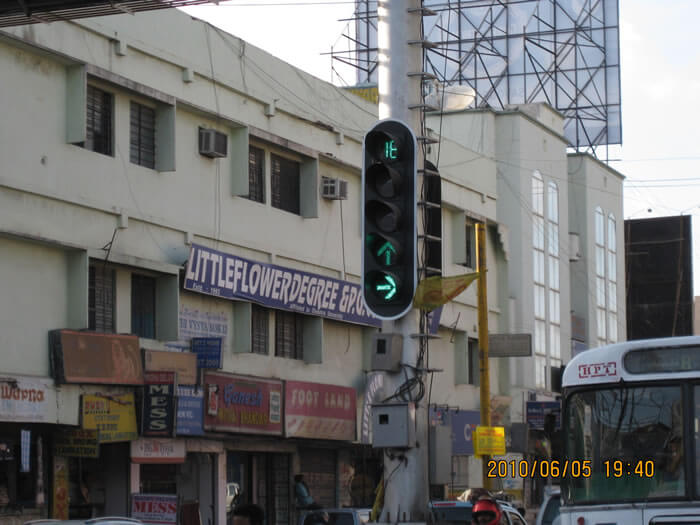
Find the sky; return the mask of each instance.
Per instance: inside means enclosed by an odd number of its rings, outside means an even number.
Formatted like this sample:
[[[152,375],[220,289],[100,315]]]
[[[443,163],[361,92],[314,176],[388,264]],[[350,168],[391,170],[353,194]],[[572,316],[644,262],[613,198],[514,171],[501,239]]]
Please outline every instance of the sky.
[[[622,145],[609,147],[610,165],[626,177],[624,188],[624,217],[637,219],[676,215],[692,215],[693,240],[694,296],[700,296],[700,130],[700,30],[700,0],[619,0],[622,107]],[[187,13],[204,20],[318,77],[338,85],[346,85],[354,80],[348,69],[332,72],[329,51],[343,47],[342,33],[354,11],[354,2],[338,0],[230,0],[219,4],[183,8]]]

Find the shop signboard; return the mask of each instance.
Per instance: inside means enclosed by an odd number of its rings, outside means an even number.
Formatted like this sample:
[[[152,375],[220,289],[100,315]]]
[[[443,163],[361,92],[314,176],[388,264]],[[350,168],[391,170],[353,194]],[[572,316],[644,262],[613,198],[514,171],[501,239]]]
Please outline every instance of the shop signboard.
[[[98,430],[68,429],[54,433],[54,454],[58,456],[67,457],[74,457],[95,458],[99,457],[99,451]]]
[[[204,384],[206,400],[206,410],[204,418],[204,426],[206,430],[278,435],[282,435],[282,382],[278,380],[263,379],[216,372],[204,372]]]
[[[141,435],[153,437],[165,437],[172,436],[174,432],[175,408],[174,386],[175,372],[150,372],[146,371],[145,376],[145,384],[144,388],[141,425]]]
[[[0,421],[25,422],[56,422],[56,393],[53,380],[48,378],[17,376],[0,378]]]
[[[186,451],[185,440],[148,438],[140,438],[130,442],[131,461],[135,463],[156,463],[160,464],[179,463],[184,463],[186,458]]]
[[[372,444],[371,426],[372,414],[372,404],[379,403],[386,397],[384,391],[384,372],[369,372],[366,377],[366,383],[363,401],[360,439],[362,444]]]
[[[69,501],[69,467],[67,458],[57,456],[53,456],[53,490],[51,518],[59,520],[67,520],[69,515],[68,513]]]
[[[130,385],[143,385],[143,373],[138,336],[111,334],[66,330],[54,330],[49,333],[51,367],[56,383],[117,384]]]
[[[325,384],[295,381],[285,381],[285,436],[294,437],[352,441],[356,440],[356,393],[354,388]]]
[[[131,495],[131,517],[143,521],[141,522],[159,525],[176,525],[177,521],[178,499],[178,495],[147,494],[136,493]]]
[[[190,385],[197,384],[197,355],[191,352],[144,350],[145,354],[145,370],[151,372],[175,372],[177,384]]]
[[[204,411],[204,397],[202,388],[193,386],[185,386],[177,385],[177,400],[176,435],[180,435],[199,436],[204,435],[203,421]]]
[[[452,413],[451,423],[452,425],[452,455],[474,455],[474,433],[477,427],[480,423],[480,411],[474,410],[458,410]]]
[[[353,283],[290,268],[243,258],[192,243],[185,278],[184,289],[227,299],[253,301],[268,307],[324,317],[340,321],[380,327],[381,321],[370,313],[365,306],[360,285]]]
[[[133,393],[113,395],[97,394],[84,394],[81,399],[82,408],[81,412],[83,429],[99,430],[99,443],[130,441],[138,437]]]
[[[49,333],[49,342],[51,366],[56,383],[116,384],[131,385],[143,385],[143,372],[137,336],[99,333],[68,330],[54,330]]]
[[[526,420],[530,429],[544,430],[545,417],[550,414],[555,415],[555,429],[561,429],[561,404],[557,401],[526,401]]]
[[[197,367],[208,369],[220,369],[222,365],[222,339],[218,337],[196,337],[191,339],[192,351],[197,355]]]

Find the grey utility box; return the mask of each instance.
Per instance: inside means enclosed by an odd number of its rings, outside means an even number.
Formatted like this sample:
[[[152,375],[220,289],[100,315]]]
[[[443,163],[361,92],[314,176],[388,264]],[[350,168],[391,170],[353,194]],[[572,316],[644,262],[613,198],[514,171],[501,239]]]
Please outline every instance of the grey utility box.
[[[371,366],[372,370],[389,371],[398,372],[401,368],[401,364],[403,337],[401,334],[391,333],[377,333],[372,335],[372,357]]]
[[[372,404],[372,448],[414,448],[416,443],[415,430],[415,403],[392,403],[390,404]]]
[[[429,459],[430,477],[431,483],[438,485],[443,484],[449,484],[452,480],[452,434],[451,415],[448,411],[444,424],[430,425],[429,429],[430,445],[430,455]]]

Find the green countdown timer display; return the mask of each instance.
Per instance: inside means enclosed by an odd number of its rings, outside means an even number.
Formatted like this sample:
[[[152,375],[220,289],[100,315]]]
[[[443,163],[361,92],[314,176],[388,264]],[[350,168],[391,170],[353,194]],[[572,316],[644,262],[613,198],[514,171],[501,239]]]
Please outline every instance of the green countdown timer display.
[[[385,141],[384,146],[384,155],[387,160],[398,160],[398,147],[395,140],[390,139]]]

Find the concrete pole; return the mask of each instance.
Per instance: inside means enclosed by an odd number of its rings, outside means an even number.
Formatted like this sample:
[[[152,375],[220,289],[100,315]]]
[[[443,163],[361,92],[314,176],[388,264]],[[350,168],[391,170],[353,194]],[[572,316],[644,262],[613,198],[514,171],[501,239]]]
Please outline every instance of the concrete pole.
[[[422,71],[422,48],[419,44],[421,31],[421,0],[379,0],[377,9],[378,17],[378,71],[379,119],[391,118],[401,120],[414,130],[416,137],[421,135],[421,113],[419,109],[410,109],[409,106],[421,104],[421,81],[419,76],[408,76],[412,72]],[[426,396],[416,405],[416,435],[417,447],[384,455],[384,507],[379,521],[425,521],[428,498],[428,401],[426,384]],[[419,353],[419,338],[411,337],[419,332],[419,311],[413,308],[402,318],[393,322],[384,322],[382,328],[384,332],[397,332],[403,335],[402,363],[416,366]],[[413,368],[404,368],[405,373],[385,374],[385,391],[391,395],[408,379],[415,375]],[[417,160],[419,169],[424,165],[424,155],[419,141]],[[420,191],[421,183],[420,177],[415,187]]]

